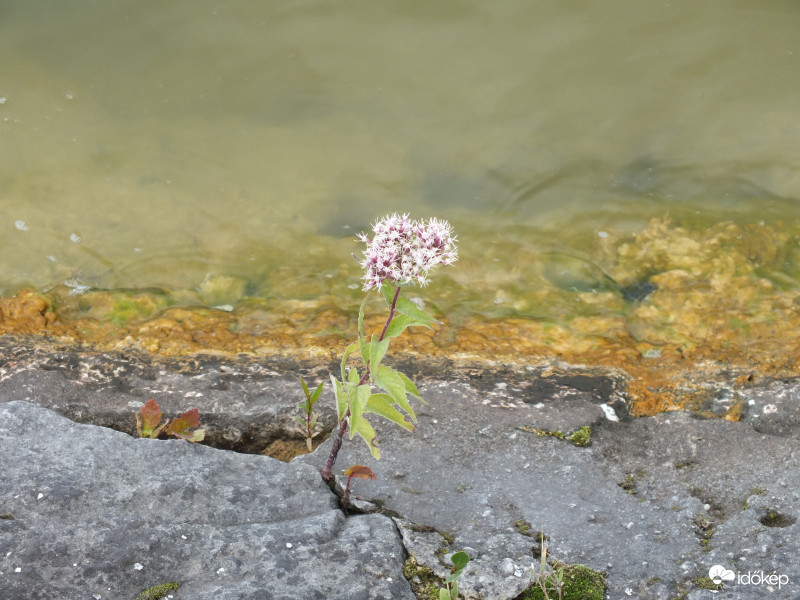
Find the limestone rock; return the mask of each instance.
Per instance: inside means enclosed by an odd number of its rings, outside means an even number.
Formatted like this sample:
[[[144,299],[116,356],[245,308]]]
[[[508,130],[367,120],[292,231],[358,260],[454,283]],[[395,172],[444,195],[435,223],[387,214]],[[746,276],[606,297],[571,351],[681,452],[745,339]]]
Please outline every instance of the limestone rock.
[[[196,600],[329,598],[414,598],[402,572],[404,551],[398,531],[390,518],[380,515],[345,517],[314,467],[298,463],[286,464],[267,457],[240,454],[185,442],[138,439],[105,428],[74,423],[50,411],[24,402],[0,404],[0,514],[0,588],[3,600],[66,599],[133,599],[150,586],[176,581],[181,585],[173,597]]]

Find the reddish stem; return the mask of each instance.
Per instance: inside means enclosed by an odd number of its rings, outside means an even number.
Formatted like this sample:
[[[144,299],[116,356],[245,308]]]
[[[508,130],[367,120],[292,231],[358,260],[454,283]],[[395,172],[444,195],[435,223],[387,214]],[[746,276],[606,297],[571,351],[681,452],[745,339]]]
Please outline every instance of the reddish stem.
[[[323,480],[331,486],[333,479],[332,470],[348,426],[348,418],[350,414],[349,406],[339,423],[337,432],[329,456],[321,473]],[[398,286],[395,292],[387,320],[382,330],[378,342],[383,341],[389,325],[394,315],[401,288]],[[367,382],[370,376],[370,370],[368,364],[365,370],[359,381],[358,385],[362,385]]]

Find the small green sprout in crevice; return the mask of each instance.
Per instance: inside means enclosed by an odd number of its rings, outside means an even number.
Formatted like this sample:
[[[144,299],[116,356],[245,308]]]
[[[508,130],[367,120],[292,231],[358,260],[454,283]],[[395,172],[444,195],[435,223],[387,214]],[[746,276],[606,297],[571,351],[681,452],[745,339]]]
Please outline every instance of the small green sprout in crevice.
[[[582,565],[576,564],[571,565],[554,560],[548,561],[548,537],[543,532],[535,536],[540,545],[533,548],[534,556],[540,560],[532,565],[531,580],[531,585],[514,600],[602,600],[605,596],[605,574]]]
[[[458,588],[458,579],[462,574],[470,560],[468,554],[463,551],[455,552],[451,557],[451,561],[453,564],[450,574],[443,582],[444,587],[439,589],[439,600],[457,600],[459,595]]]
[[[136,600],[161,600],[166,597],[172,592],[179,590],[179,584],[174,582],[170,582],[164,584],[153,586],[141,592]]]
[[[300,379],[305,396],[305,400],[299,406],[304,413],[304,417],[296,417],[302,427],[298,431],[306,438],[306,442],[309,453],[313,451],[313,438],[319,435],[318,427],[318,415],[314,413],[314,406],[319,398],[324,386],[324,382],[320,382],[314,392],[310,392],[308,387],[302,375]]]

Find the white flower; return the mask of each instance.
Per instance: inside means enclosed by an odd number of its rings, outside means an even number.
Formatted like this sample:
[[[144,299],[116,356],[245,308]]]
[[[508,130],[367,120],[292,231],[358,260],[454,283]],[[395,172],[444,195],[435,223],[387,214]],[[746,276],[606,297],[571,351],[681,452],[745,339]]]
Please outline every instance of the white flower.
[[[458,259],[456,244],[457,237],[452,235],[452,228],[447,221],[432,218],[427,222],[410,220],[407,214],[399,215],[395,213],[376,222],[373,227],[374,237],[370,238],[362,233],[357,237],[367,245],[361,265],[365,272],[363,289],[380,288],[387,280],[399,285],[417,283],[422,286],[427,285],[429,271],[439,264],[450,265]]]

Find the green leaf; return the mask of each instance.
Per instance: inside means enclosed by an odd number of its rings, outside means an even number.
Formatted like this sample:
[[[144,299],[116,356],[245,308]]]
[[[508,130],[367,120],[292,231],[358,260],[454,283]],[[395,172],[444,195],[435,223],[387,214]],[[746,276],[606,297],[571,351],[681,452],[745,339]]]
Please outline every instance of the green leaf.
[[[375,431],[372,427],[364,418],[359,420],[356,433],[362,437],[367,444],[373,456],[376,460],[380,460],[380,449],[377,443]]]
[[[406,395],[406,390],[404,381],[394,369],[385,366],[380,367],[376,379],[376,384],[388,392],[396,404],[398,404],[412,419],[415,423],[417,420],[415,414],[408,401]]]
[[[350,439],[352,439],[358,430],[358,426],[362,419],[361,417],[369,397],[370,389],[370,385],[361,385],[356,387],[352,393],[348,394],[350,411],[350,418],[349,422],[350,430]]]
[[[311,397],[310,401],[312,408],[315,403],[316,403],[320,396],[323,389],[324,384],[323,380],[318,386],[312,394]]]
[[[304,393],[306,397],[305,402],[300,405],[304,411],[310,414],[322,391],[324,382],[320,383],[313,393],[311,393],[302,375],[300,378]]]
[[[340,422],[343,419],[348,407],[348,403],[347,396],[343,388],[342,383],[331,374],[330,378],[333,386],[337,409],[337,417]]]
[[[449,591],[445,588],[441,588],[439,591],[439,600],[451,600],[451,597]]]
[[[459,570],[463,570],[467,565],[470,561],[469,555],[465,551],[460,551],[453,554],[451,558],[451,561],[455,567]]]
[[[421,396],[417,388],[413,382],[405,375],[401,372],[397,371],[397,375],[403,380],[405,387],[406,392],[415,396],[418,400],[424,404],[427,404]]]
[[[388,285],[383,285],[380,289],[381,293],[385,300],[388,307],[391,307],[397,287],[393,286],[386,284]]]
[[[349,356],[355,349],[358,343],[359,342],[353,342],[347,347],[343,355],[341,363],[341,378],[343,382],[347,381],[346,366],[347,360]]]
[[[358,333],[360,338],[364,338],[363,324],[364,316],[364,312],[365,306],[370,295],[371,291],[370,290],[365,297],[360,306],[358,318]]]
[[[359,341],[361,357],[364,365],[367,366],[369,365],[369,358],[370,344],[368,344],[364,338],[360,336],[358,341]]]
[[[373,335],[369,347],[369,361],[368,365],[374,382],[376,372],[378,371],[380,364],[386,353],[390,342],[389,338],[382,341],[378,341],[375,335]]]
[[[409,317],[399,314],[401,315],[395,315],[387,328],[384,337],[384,341],[398,336],[408,327],[417,323]]]
[[[437,320],[421,309],[412,301],[403,297],[399,297],[396,306],[396,311],[401,313],[418,321],[435,324],[442,324],[442,322]]]
[[[205,435],[205,429],[200,428],[199,411],[196,407],[181,414],[181,416],[173,419],[166,433],[191,442],[198,442],[203,440]]]
[[[385,418],[410,432],[414,432],[414,425],[406,420],[404,415],[393,406],[394,402],[393,398],[387,394],[372,394],[367,401],[365,411],[376,414]]]

